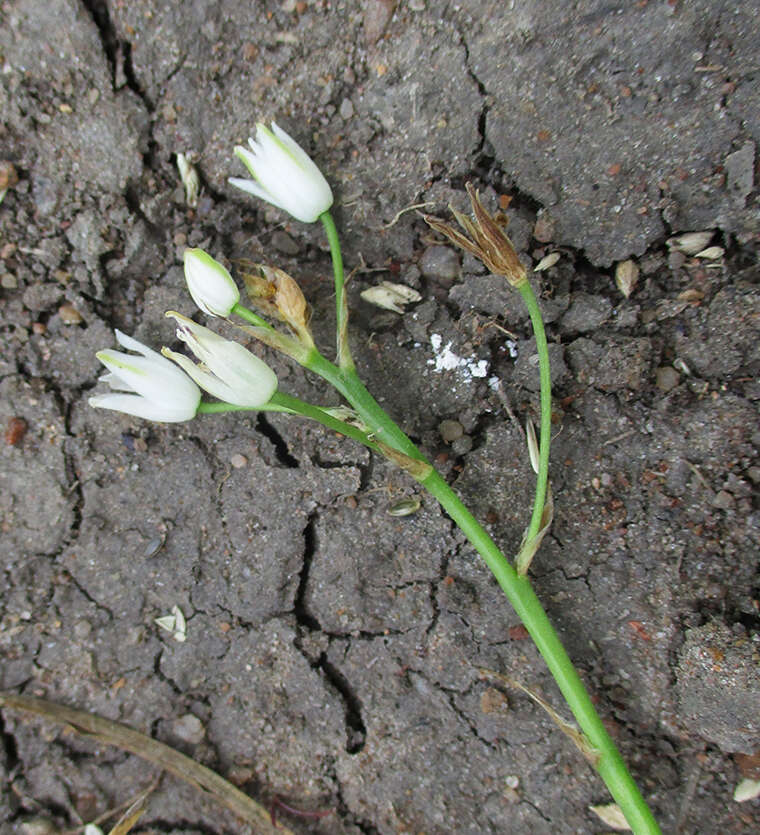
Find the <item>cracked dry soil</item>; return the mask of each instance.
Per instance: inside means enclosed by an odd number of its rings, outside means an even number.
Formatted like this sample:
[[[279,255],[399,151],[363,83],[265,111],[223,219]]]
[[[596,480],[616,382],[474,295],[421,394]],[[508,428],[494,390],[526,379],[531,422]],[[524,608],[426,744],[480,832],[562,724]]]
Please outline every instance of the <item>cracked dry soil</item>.
[[[0,206],[0,412],[6,433],[1,470],[0,685],[117,719],[189,753],[266,803],[275,794],[297,808],[335,810],[321,821],[283,817],[298,833],[603,832],[588,806],[608,802],[604,787],[547,717],[525,697],[479,680],[478,666],[505,672],[561,704],[540,660],[484,566],[430,499],[407,518],[387,513],[397,500],[418,494],[410,480],[347,441],[283,417],[204,417],[186,425],[161,426],[87,408],[99,372],[94,351],[111,344],[114,326],[158,346],[174,339],[164,309],[190,310],[179,265],[184,246],[202,246],[218,257],[273,261],[299,278],[312,303],[318,344],[331,344],[330,260],[318,228],[305,228],[229,189],[232,145],[246,138],[256,118],[275,118],[309,148],[335,187],[347,263],[363,266],[350,285],[353,348],[370,388],[438,464],[509,555],[520,541],[533,483],[517,424],[537,410],[535,356],[520,301],[474,263],[440,244],[406,206],[427,201],[464,208],[463,183],[472,179],[492,208],[509,195],[510,232],[526,262],[559,251],[560,261],[535,277],[552,344],[556,422],[552,466],[556,521],[533,567],[536,588],[666,832],[758,832],[760,805],[731,800],[737,781],[760,770],[758,427],[760,316],[756,142],[760,141],[756,17],[751,2],[469,2],[368,0],[364,2],[5,0],[0,5],[0,149],[20,177]],[[138,793],[154,775],[136,758],[4,711],[0,833],[30,833],[26,822],[40,816],[67,830]],[[140,831],[217,835],[246,828],[174,779],[164,778],[151,800]],[[381,278],[402,281],[424,296],[402,316],[366,306],[358,294]],[[318,403],[332,401],[325,387],[263,350],[285,390]],[[198,208],[188,209],[175,169],[177,152],[195,155],[203,187]],[[723,256],[709,259],[666,245],[673,234],[707,230]],[[177,604],[187,616],[187,642],[177,644],[153,622]],[[614,284],[616,263],[631,257],[639,267],[638,282],[627,300]],[[464,362],[437,363],[437,345]]]

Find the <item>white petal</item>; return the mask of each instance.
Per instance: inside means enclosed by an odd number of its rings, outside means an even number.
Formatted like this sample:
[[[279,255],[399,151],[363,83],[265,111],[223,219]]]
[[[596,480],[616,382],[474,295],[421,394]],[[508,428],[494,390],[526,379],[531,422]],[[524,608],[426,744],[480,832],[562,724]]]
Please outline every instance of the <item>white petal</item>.
[[[243,405],[238,403],[234,400],[235,392],[223,381],[185,356],[164,348],[167,356],[175,362],[204,390],[221,401]]]
[[[314,169],[321,178],[322,175],[318,168],[311,158],[295,140],[274,122],[271,122],[271,128],[273,133],[288,149],[294,157],[305,170]]]
[[[159,404],[165,402],[179,402],[187,404],[190,409],[194,403],[196,408],[200,398],[200,393],[192,381],[171,363],[156,352],[148,349],[152,357],[133,356],[112,350],[98,352],[97,357],[120,381],[122,391],[125,386],[153,402]]]
[[[122,394],[112,393],[90,397],[88,401],[89,405],[96,408],[103,408],[118,411],[144,419],[160,422],[182,422],[190,419],[195,416],[195,410],[189,413],[186,404],[157,404],[135,394]]]
[[[118,343],[129,350],[135,351],[143,356],[160,362],[164,362],[159,353],[140,342],[117,329],[114,332]]]

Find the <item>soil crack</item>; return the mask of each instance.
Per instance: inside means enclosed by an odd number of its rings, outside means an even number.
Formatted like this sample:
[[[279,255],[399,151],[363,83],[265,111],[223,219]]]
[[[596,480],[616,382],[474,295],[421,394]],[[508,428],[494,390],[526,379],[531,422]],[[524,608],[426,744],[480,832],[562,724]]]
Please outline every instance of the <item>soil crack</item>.
[[[321,652],[316,659],[307,652],[303,640],[305,632],[326,634],[314,614],[309,611],[306,602],[306,596],[312,562],[316,549],[316,526],[318,514],[315,510],[309,516],[303,532],[304,540],[304,552],[303,563],[299,576],[299,583],[294,602],[294,611],[297,627],[297,636],[293,644],[308,661],[311,667],[321,671],[326,682],[339,694],[344,706],[346,737],[345,751],[350,754],[356,754],[362,750],[366,741],[366,727],[362,717],[362,703],[346,677],[329,659],[326,651]]]

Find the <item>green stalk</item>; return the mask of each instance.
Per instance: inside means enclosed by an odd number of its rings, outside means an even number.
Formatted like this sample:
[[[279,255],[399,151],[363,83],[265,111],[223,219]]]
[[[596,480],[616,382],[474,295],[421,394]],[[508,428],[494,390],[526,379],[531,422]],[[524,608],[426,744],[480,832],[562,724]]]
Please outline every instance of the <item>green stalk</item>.
[[[329,243],[333,268],[336,303],[336,317],[337,323],[336,332],[338,364],[340,368],[353,371],[354,365],[348,342],[348,310],[345,289],[344,269],[341,250],[336,226],[330,212],[326,211],[320,217]]]
[[[315,348],[303,364],[307,368],[322,377],[341,393],[357,412],[376,438],[413,459],[424,461],[424,457],[408,437],[386,413],[362,383],[355,370],[339,368],[327,360]]]
[[[518,574],[493,541],[441,476],[434,469],[421,483],[438,501],[484,559],[537,646],[585,736],[599,755],[596,768],[635,832],[656,835],[660,830],[594,707],[586,690],[527,578]],[[356,410],[371,429],[370,435],[357,430],[359,441],[372,448],[371,437],[380,439],[412,458],[425,461],[419,450],[382,409],[361,383],[355,373],[339,369],[316,352],[305,365],[333,384]],[[323,424],[346,434],[354,435],[315,416]],[[312,418],[299,401],[294,410]],[[282,400],[282,405],[290,405],[290,400]]]
[[[270,323],[260,316],[249,309],[238,303],[233,306],[231,313],[235,313],[246,321],[255,326],[264,327],[270,330],[273,329]]]
[[[658,835],[660,830],[614,743],[605,728],[578,674],[526,576],[519,574],[441,476],[434,469],[418,480],[438,501],[484,559],[534,641],[588,742],[598,755],[595,767],[635,833],[639,835]],[[377,403],[361,382],[347,353],[347,319],[339,241],[332,217],[326,212],[321,218],[327,233],[333,259],[338,317],[338,367],[329,362],[315,348],[303,364],[331,383],[356,410],[375,437],[415,460],[425,461],[419,450]],[[537,301],[529,283],[525,281],[518,286],[532,320],[539,359],[541,418],[539,449],[539,468],[533,511],[525,542],[530,542],[539,532],[546,498],[551,427],[551,385],[547,341]]]
[[[546,499],[551,435],[551,381],[547,341],[542,318],[536,297],[527,279],[518,288],[529,312],[534,332],[539,360],[540,384],[540,425],[539,448],[539,469],[531,521],[524,540],[527,544],[537,535],[541,527],[542,515]]]
[[[440,503],[485,561],[534,641],[587,740],[600,756],[595,767],[636,835],[658,835],[660,830],[614,743],[607,732],[576,670],[568,656],[533,589],[527,576],[519,576],[486,532],[439,474],[435,471],[420,482]]]
[[[196,414],[214,414],[243,411],[255,411],[280,412],[297,415],[309,418],[321,424],[327,428],[359,442],[376,452],[380,452],[377,444],[373,443],[370,433],[365,432],[357,427],[333,417],[324,410],[293,396],[277,391],[266,405],[260,408],[256,408],[223,402],[201,402]]]

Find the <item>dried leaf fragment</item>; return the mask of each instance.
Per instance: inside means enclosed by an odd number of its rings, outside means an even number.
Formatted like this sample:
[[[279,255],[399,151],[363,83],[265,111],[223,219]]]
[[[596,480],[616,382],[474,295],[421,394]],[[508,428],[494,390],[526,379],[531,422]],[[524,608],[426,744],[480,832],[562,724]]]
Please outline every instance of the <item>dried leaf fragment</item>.
[[[593,767],[597,766],[600,754],[590,743],[585,734],[573,724],[565,720],[543,697],[520,682],[498,672],[485,668],[479,668],[478,672],[482,678],[489,678],[502,683],[507,686],[517,689],[524,693],[541,707],[548,715],[556,725],[576,746],[582,755]]]
[[[689,232],[672,237],[668,239],[667,244],[670,249],[674,249],[688,255],[694,255],[704,249],[709,243],[712,238],[714,233],[709,231]]]
[[[622,831],[630,831],[631,828],[625,818],[620,807],[616,804],[612,804],[593,806],[588,807],[608,826],[615,830]]]
[[[555,265],[559,261],[561,256],[559,252],[552,252],[542,258],[534,268],[534,272],[539,272],[547,270]]]
[[[155,619],[154,622],[161,628],[171,633],[174,640],[178,642],[185,642],[186,638],[186,621],[184,615],[178,605],[173,606],[169,615],[163,616]]]
[[[696,253],[695,257],[711,260],[716,260],[722,258],[725,253],[724,247],[719,246],[711,246]]]
[[[521,543],[520,549],[515,560],[515,566],[517,571],[520,576],[524,576],[528,571],[531,563],[544,538],[548,532],[552,524],[554,511],[552,490],[550,484],[547,484],[546,498],[540,522],[541,526],[533,539]]]
[[[639,268],[635,261],[628,259],[618,263],[615,270],[615,281],[618,288],[625,297],[629,298],[636,286],[639,276]]]
[[[183,186],[185,190],[187,205],[192,208],[196,207],[198,203],[198,197],[200,189],[200,182],[198,174],[194,166],[189,162],[188,158],[185,154],[181,152],[177,154],[177,166]]]
[[[404,314],[404,305],[420,301],[422,297],[419,292],[405,285],[382,281],[379,285],[366,289],[360,293],[361,298],[371,304],[400,314]]]
[[[734,792],[733,798],[735,802],[742,803],[757,798],[760,794],[760,780],[755,780],[744,777],[737,785]]]

